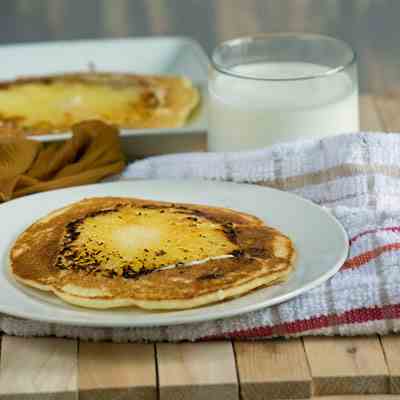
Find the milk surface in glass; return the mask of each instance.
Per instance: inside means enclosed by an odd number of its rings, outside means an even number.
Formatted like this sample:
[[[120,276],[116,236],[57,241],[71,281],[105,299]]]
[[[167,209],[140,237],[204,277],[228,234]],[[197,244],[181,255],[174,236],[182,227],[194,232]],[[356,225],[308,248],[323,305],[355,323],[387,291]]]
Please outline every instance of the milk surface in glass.
[[[358,90],[357,86],[345,70],[327,73],[331,68],[326,66],[302,62],[263,62],[233,66],[230,72],[246,77],[264,78],[273,76],[274,80],[258,80],[238,77],[216,71],[214,77],[209,83],[210,105],[208,147],[210,151],[229,151],[259,148],[279,142],[285,142],[303,138],[316,138],[359,130]]]

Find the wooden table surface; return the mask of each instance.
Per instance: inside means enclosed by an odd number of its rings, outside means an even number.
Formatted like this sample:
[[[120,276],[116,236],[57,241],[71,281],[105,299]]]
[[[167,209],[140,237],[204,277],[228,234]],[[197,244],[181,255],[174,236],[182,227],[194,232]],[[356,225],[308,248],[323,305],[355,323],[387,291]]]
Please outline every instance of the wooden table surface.
[[[0,399],[78,399],[82,400],[133,399],[189,400],[203,399],[212,400],[226,399],[233,400],[289,399],[336,395],[331,400],[346,399],[350,395],[368,395],[371,400],[400,398],[400,336],[345,338],[309,337],[302,339],[282,339],[253,342],[228,341],[172,344],[130,344],[98,343],[56,338],[23,338],[3,336],[1,342],[0,377]],[[400,95],[391,93],[381,96],[362,96],[360,100],[362,129],[374,131],[400,131]],[[357,400],[362,397],[350,397]]]

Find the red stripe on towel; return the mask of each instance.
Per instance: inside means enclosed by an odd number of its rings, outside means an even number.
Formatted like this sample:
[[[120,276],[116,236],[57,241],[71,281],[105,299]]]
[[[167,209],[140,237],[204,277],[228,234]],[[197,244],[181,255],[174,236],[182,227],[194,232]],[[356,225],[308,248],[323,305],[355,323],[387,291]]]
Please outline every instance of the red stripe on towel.
[[[400,316],[400,304],[394,304],[381,307],[363,308],[351,310],[339,315],[333,315],[313,317],[309,319],[290,322],[276,325],[277,326],[266,326],[230,332],[224,334],[204,337],[202,340],[220,339],[224,338],[241,339],[247,339],[264,338],[274,336],[284,336],[298,334],[308,331],[346,324],[353,324],[399,318]]]
[[[365,264],[378,257],[383,253],[400,249],[400,242],[395,242],[397,243],[392,243],[382,246],[361,254],[352,258],[347,260],[342,266],[342,270],[347,269],[357,268]]]
[[[393,226],[395,227],[378,228],[365,231],[358,234],[352,238],[350,240],[350,245],[351,245],[357,240],[361,237],[366,236],[364,235],[370,234],[387,231],[394,232],[400,232],[400,227],[398,226]]]

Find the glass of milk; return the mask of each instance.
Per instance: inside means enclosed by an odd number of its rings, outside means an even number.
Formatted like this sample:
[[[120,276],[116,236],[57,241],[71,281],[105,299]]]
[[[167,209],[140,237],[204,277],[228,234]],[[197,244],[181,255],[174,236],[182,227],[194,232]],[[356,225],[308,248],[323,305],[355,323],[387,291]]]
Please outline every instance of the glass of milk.
[[[310,34],[298,34],[284,33],[241,38],[228,41],[218,46],[212,56],[209,79],[209,94],[210,98],[208,144],[208,151],[230,151],[261,148],[275,143],[292,141],[297,139],[316,138],[359,130],[358,84],[355,52],[344,42],[330,37]]]

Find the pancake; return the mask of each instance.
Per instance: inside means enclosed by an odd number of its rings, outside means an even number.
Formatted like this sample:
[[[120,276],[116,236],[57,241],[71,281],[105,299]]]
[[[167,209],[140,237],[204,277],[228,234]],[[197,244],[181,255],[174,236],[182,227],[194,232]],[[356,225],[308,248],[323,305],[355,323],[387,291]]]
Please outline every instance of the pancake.
[[[18,79],[14,81],[0,83],[0,127],[18,129],[34,135],[69,131],[73,124],[90,119],[98,119],[121,128],[174,128],[183,126],[193,110],[199,103],[199,92],[186,77],[178,76],[154,76],[127,74],[90,72]]]
[[[133,306],[149,309],[168,310],[192,308],[242,295],[262,286],[278,283],[286,279],[293,267],[295,258],[295,250],[290,239],[275,229],[267,226],[257,217],[225,208],[162,202],[130,198],[105,197],[86,199],[53,212],[34,223],[19,236],[10,251],[10,264],[12,276],[23,284],[54,293],[66,302],[88,308],[107,308]]]

